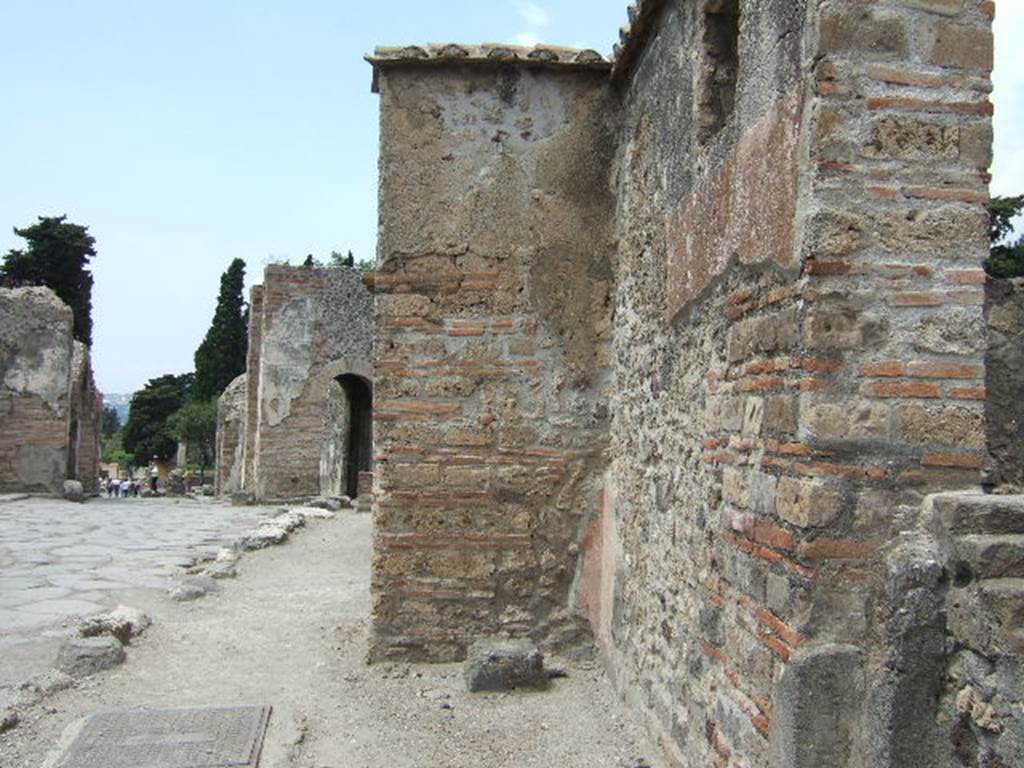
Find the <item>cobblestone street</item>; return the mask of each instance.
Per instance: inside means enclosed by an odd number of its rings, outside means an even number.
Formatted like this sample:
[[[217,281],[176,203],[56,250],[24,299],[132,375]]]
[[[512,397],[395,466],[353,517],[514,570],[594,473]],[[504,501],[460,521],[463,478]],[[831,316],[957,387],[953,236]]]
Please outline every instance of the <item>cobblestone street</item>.
[[[80,505],[56,499],[31,498],[11,501],[0,500],[0,704],[11,694],[11,687],[49,666],[68,628],[62,626],[68,617],[92,614],[124,602],[143,608],[171,585],[170,578],[202,552],[213,552],[276,511],[274,507],[236,507],[213,501],[97,498]]]

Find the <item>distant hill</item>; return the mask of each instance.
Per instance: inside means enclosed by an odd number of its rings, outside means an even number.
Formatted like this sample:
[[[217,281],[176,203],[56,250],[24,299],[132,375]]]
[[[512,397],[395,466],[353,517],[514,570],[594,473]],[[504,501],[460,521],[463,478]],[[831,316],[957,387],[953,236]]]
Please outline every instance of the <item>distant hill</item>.
[[[115,409],[118,415],[120,423],[124,424],[127,419],[130,401],[133,394],[129,394],[103,393],[103,403],[104,407],[111,407]]]

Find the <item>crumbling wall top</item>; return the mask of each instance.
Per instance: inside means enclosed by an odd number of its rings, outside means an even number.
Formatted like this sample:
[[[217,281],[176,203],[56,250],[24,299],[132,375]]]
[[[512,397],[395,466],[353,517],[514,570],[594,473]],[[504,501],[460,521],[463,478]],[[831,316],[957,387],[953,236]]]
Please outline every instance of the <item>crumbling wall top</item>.
[[[633,64],[643,49],[650,32],[654,29],[659,12],[665,4],[665,0],[638,0],[627,7],[628,23],[619,29],[620,41],[613,47],[612,66],[612,79],[618,80],[630,71]]]
[[[556,67],[560,69],[610,71],[612,64],[598,52],[591,49],[579,49],[545,45],[529,47],[492,43],[473,45],[453,43],[433,43],[425,45],[389,46],[378,46],[372,55],[364,57],[374,68],[372,92],[378,92],[378,73],[382,67],[409,66],[427,66],[450,65],[454,63],[488,67],[510,65],[534,68],[547,68]]]

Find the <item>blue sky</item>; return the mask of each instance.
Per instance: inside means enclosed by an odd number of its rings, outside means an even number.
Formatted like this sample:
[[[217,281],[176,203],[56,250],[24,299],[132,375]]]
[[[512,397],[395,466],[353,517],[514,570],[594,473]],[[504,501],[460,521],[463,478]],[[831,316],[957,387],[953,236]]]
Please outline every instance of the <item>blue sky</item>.
[[[458,41],[546,42],[609,51],[625,18],[625,0],[393,0],[374,4],[321,0],[79,0],[0,0],[0,253],[23,244],[10,227],[28,225],[39,215],[67,214],[72,221],[87,225],[97,240],[94,360],[99,386],[107,392],[131,392],[156,375],[192,370],[192,356],[212,317],[219,276],[235,256],[246,260],[250,282],[258,281],[266,262],[352,249],[360,259],[373,257],[376,221],[377,99],[369,92],[370,68],[361,58],[377,44]],[[997,25],[997,146],[994,193],[1024,192],[1024,64],[1008,42],[1024,38],[1024,1],[1001,0]]]

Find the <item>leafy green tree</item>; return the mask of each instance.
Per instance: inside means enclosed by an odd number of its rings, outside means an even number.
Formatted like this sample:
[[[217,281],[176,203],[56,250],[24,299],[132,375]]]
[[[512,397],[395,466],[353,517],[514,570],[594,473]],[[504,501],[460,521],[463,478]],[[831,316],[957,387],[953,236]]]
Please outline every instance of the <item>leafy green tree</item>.
[[[94,238],[88,233],[87,227],[67,222],[65,216],[52,217],[40,217],[37,223],[22,229],[14,228],[15,233],[29,243],[25,250],[9,250],[0,266],[0,284],[13,287],[34,285],[50,287],[72,310],[74,319],[73,337],[90,346],[92,338],[91,298],[93,278],[87,268],[89,260],[96,255]]]
[[[352,252],[350,249],[345,255],[338,251],[332,251],[329,258],[328,266],[335,267],[348,267],[350,268],[354,266],[354,257]]]
[[[110,435],[103,438],[101,458],[104,463],[116,463],[122,468],[132,468],[136,466],[134,455],[125,451],[123,444],[123,437],[124,429],[120,428]]]
[[[989,259],[985,262],[985,269],[991,277],[1002,278],[1019,277],[1024,276],[1024,234],[1012,239],[1014,231],[1013,220],[1024,211],[1024,195],[1011,197],[996,197],[992,199],[989,206],[991,247]]]
[[[134,455],[143,465],[152,459],[167,460],[176,452],[177,440],[168,422],[171,416],[185,404],[193,385],[193,374],[177,376],[168,374],[151,380],[140,390],[132,396],[128,418],[123,431],[123,448]]]
[[[350,249],[344,254],[338,251],[332,251],[328,261],[328,266],[333,267],[344,267],[357,269],[361,271],[372,270],[375,266],[374,261],[361,259],[357,261],[354,256],[352,251]]]
[[[187,443],[190,460],[196,461],[200,467],[200,483],[204,482],[205,469],[213,464],[215,449],[217,418],[217,409],[216,400],[191,400],[170,417],[168,424],[171,433],[179,440]]]
[[[218,302],[210,328],[194,355],[195,369],[195,385],[192,395],[194,399],[202,401],[217,398],[232,380],[245,371],[247,350],[247,310],[243,295],[244,288],[245,262],[235,258],[221,277]]]
[[[101,419],[101,437],[108,438],[115,434],[121,428],[120,418],[116,409],[110,406],[104,406]]]

